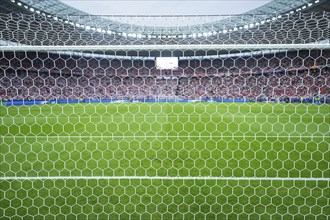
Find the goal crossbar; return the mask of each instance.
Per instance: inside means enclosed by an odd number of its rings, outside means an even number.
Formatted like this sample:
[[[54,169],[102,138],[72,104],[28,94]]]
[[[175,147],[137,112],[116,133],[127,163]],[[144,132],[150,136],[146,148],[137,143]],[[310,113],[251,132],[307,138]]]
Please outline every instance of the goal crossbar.
[[[150,50],[158,50],[162,51],[167,50],[280,50],[303,49],[330,49],[330,43],[316,43],[312,44],[203,44],[198,44],[194,45],[192,44],[186,45],[182,44],[168,45],[86,45],[54,46],[34,46],[22,45],[0,46],[0,51],[65,51],[122,51],[122,50],[126,51],[133,50],[137,51]]]

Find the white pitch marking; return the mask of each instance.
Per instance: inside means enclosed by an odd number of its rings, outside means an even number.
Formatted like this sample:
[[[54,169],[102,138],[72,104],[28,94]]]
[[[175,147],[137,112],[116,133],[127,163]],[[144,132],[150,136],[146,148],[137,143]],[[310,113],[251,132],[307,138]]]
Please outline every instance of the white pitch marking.
[[[10,138],[15,139],[36,138],[55,139],[66,138],[70,139],[71,138],[106,138],[104,139],[121,138],[123,139],[128,138],[317,138],[328,139],[329,135],[310,136],[294,135],[276,135],[278,136],[272,135],[266,135],[262,136],[254,135],[149,135],[140,135],[118,136],[112,136],[108,135],[102,136],[98,135],[94,136],[93,135],[87,136],[37,136],[39,135],[31,136],[27,135],[15,136],[6,135],[4,136],[0,136],[0,138]]]
[[[243,180],[252,181],[330,181],[330,178],[319,178],[287,177],[227,177],[205,176],[53,176],[21,177],[14,176],[10,177],[0,177],[0,180],[72,180],[76,180],[85,179],[89,180],[91,179],[96,180],[100,179],[101,180],[114,180],[123,179],[144,180],[226,180],[245,181]]]
[[[10,119],[14,118],[35,119],[39,119],[39,117],[41,117],[49,119],[54,119],[63,118],[67,119],[76,118],[86,119],[95,118],[115,118],[113,119],[122,118],[176,118],[187,118],[185,117],[194,118],[256,118],[254,119],[263,118],[279,118],[283,119],[284,118],[293,119],[310,118],[314,119],[327,118],[327,115],[321,116],[307,116],[303,115],[299,116],[287,115],[278,115],[274,116],[260,115],[230,115],[226,114],[222,115],[221,114],[207,115],[203,114],[203,115],[164,115],[151,114],[145,115],[125,115],[127,114],[120,115],[116,114],[118,115],[100,115],[94,116],[96,115],[86,116],[73,115],[63,116],[52,116],[42,115],[32,116],[14,115],[16,116],[6,115],[2,119],[10,118]]]

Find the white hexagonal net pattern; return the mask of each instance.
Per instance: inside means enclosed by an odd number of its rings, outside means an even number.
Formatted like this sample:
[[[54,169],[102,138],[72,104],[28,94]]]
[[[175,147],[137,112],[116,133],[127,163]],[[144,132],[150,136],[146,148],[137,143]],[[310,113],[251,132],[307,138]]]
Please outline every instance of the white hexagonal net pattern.
[[[217,219],[311,218],[324,219],[329,218],[329,142],[330,121],[329,94],[330,78],[329,61],[330,51],[326,49],[303,49],[260,53],[245,50],[241,53],[227,51],[216,57],[193,58],[181,58],[177,70],[158,70],[153,59],[130,59],[97,51],[79,53],[48,51],[2,51],[0,58],[0,94],[2,98],[1,114],[0,159],[0,214],[5,218],[14,218],[77,219],[93,218],[106,219]]]
[[[330,82],[330,43],[315,42],[329,38],[329,13],[314,13],[307,15],[289,15],[249,28],[218,32],[214,36],[180,37],[138,38],[134,39],[97,30],[82,29],[66,20],[60,20],[45,16],[25,16],[0,15],[0,106],[0,219],[232,219],[329,219],[330,207]],[[156,69],[155,57],[178,57],[178,69]],[[305,46],[292,43],[306,43]]]

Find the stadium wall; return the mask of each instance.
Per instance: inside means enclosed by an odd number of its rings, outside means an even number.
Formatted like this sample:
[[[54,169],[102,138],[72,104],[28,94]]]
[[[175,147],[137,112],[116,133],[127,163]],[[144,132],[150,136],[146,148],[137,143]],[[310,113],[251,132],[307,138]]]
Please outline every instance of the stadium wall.
[[[44,100],[14,100],[2,101],[2,105],[11,106],[31,105],[50,104],[57,104],[90,103],[107,103],[130,102],[147,102],[151,103],[162,102],[216,102],[225,102],[223,103],[233,102],[237,103],[242,102],[272,102],[276,103],[280,102],[285,103],[301,103],[301,100],[298,98],[291,98],[287,99],[283,98],[255,99],[242,98],[240,99],[223,99],[219,98],[215,99],[184,99],[168,98],[164,99],[163,97],[158,99],[83,99],[67,100],[63,99],[42,101]],[[330,98],[322,98],[318,100],[314,98],[305,98],[302,103],[330,104]]]

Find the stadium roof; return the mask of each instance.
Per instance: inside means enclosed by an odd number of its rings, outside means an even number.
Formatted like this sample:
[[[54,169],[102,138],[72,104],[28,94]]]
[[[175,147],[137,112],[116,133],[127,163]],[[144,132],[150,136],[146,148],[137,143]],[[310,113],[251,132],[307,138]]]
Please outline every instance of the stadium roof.
[[[119,0],[121,1],[113,0],[59,0],[62,2],[77,9],[95,15],[119,15],[123,16],[130,15],[136,15],[143,16],[150,15],[154,16],[173,15],[208,15],[231,14],[241,14],[261,6],[271,1],[272,0]]]
[[[293,0],[273,0],[259,7],[249,11],[239,16],[218,16],[214,19],[205,19],[206,23],[195,25],[189,25],[181,26],[181,25],[161,27],[131,24],[115,21],[116,19],[111,20],[111,16],[93,16],[68,5],[58,0],[3,0],[4,4],[1,8],[15,4],[16,8],[22,8],[22,11],[26,10],[33,13],[43,13],[52,16],[56,19],[62,19],[76,24],[74,25],[82,26],[88,28],[95,28],[107,32],[123,34],[148,35],[165,35],[188,34],[203,34],[207,35],[216,32],[234,30],[239,28],[243,28],[247,26],[252,27],[270,19],[276,19],[280,14],[300,12],[327,2],[327,0],[303,0],[299,1]],[[176,16],[179,18],[183,16]],[[212,22],[206,22],[210,20]]]

